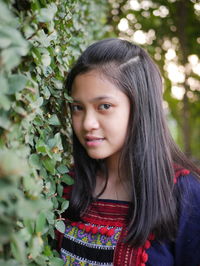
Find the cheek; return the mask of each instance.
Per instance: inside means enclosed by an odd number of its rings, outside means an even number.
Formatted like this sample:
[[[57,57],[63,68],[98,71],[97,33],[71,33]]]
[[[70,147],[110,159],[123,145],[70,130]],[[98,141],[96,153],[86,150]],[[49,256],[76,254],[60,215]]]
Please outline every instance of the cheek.
[[[120,134],[121,138],[125,138],[127,137],[127,133],[130,119],[129,120],[130,114],[128,110],[126,110],[123,114],[122,113],[120,117],[119,115],[118,122],[115,124],[117,125],[116,128],[117,132]]]
[[[120,141],[120,144],[125,139],[127,135],[128,125],[129,120],[127,117],[127,119],[123,116],[118,116],[117,118],[112,120],[113,121],[108,121],[108,123],[104,124],[104,128],[107,134],[111,137],[112,141]]]
[[[116,122],[117,128],[120,130],[124,130],[122,129],[126,130],[127,126],[128,127],[130,115],[130,108],[128,108],[130,106],[126,106],[128,107],[124,109],[121,109],[116,116]]]

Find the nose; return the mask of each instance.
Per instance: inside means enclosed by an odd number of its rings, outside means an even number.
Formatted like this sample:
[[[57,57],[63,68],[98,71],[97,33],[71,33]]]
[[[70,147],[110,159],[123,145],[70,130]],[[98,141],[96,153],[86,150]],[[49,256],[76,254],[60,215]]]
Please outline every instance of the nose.
[[[100,128],[99,127],[99,123],[97,115],[96,116],[94,112],[86,112],[83,119],[83,127],[85,131],[90,131],[96,129]]]

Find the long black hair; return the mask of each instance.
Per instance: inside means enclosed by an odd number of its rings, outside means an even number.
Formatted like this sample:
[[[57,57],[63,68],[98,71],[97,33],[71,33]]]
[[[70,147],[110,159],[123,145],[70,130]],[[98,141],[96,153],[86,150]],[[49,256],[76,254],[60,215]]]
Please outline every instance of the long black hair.
[[[175,170],[174,165],[186,167],[194,172],[198,170],[184,155],[178,148],[174,142],[169,132],[163,111],[162,104],[162,92],[163,88],[161,75],[156,65],[144,50],[136,45],[124,40],[112,38],[99,41],[93,44],[86,49],[79,58],[67,76],[66,85],[69,95],[71,94],[72,86],[74,80],[77,75],[85,73],[95,69],[102,72],[105,77],[115,83],[119,89],[127,95],[131,104],[131,109],[130,118],[126,140],[121,154],[119,171],[121,176],[126,177],[131,185],[131,199],[128,218],[127,216],[128,227],[127,225],[128,233],[125,241],[136,247],[143,244],[151,232],[155,234],[158,240],[168,239],[171,240],[175,239],[177,224],[177,198],[174,187],[174,180]],[[104,160],[96,160],[89,157],[73,132],[73,152],[75,168],[75,183],[73,189],[67,214],[70,219],[75,220],[80,220],[82,215],[87,209],[92,200],[96,183],[96,173],[100,170],[105,173],[106,178],[108,178],[105,165]]]

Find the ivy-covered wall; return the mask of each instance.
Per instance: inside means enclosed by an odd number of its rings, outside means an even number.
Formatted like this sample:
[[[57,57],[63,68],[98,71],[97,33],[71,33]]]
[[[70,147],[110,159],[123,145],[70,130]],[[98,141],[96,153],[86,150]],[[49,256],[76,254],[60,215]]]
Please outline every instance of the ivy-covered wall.
[[[63,90],[63,82],[71,65],[85,47],[94,40],[102,38],[107,32],[106,20],[107,0],[26,0],[6,1],[0,0],[0,265],[10,266],[25,265],[63,265],[62,260],[58,258],[56,252],[52,250],[50,243],[54,236],[54,228],[64,231],[64,224],[62,220],[62,214],[68,206],[68,202],[62,199],[62,190],[61,181],[69,185],[72,181],[67,173],[70,163],[70,128],[65,111],[62,107],[63,103],[69,99]]]

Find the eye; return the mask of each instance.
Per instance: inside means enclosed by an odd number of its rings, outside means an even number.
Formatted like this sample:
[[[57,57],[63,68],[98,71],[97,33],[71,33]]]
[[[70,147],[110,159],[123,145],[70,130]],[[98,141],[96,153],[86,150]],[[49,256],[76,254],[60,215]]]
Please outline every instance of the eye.
[[[108,110],[111,106],[111,104],[101,104],[99,107],[100,110]]]
[[[77,112],[82,110],[83,109],[81,105],[75,104],[71,104],[71,111],[73,112]]]

